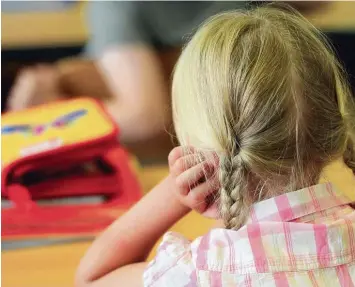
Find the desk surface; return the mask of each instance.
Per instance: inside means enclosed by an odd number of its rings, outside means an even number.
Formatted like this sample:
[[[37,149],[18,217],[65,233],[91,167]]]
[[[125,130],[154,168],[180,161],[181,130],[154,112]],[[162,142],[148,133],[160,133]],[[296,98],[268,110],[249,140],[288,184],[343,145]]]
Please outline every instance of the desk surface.
[[[89,242],[70,244],[10,251],[2,253],[2,286],[7,287],[61,287],[72,286],[74,274],[79,261],[91,243]],[[354,197],[355,193],[355,179],[350,170],[346,169],[342,163],[336,162],[325,171],[324,179],[332,182],[348,195]],[[215,222],[204,218],[195,213],[191,213],[176,224],[172,229],[192,239],[205,233]],[[141,171],[139,175],[142,184],[145,191],[149,190],[169,172],[166,166],[146,168]],[[153,251],[150,257],[152,257],[155,251]]]
[[[2,48],[13,48],[47,46],[55,46],[81,44],[85,42],[88,36],[85,21],[85,1],[79,1],[78,4],[71,5],[66,9],[58,11],[48,12],[6,13],[1,13],[2,30]],[[355,31],[355,2],[333,1],[321,9],[309,15],[308,18],[318,27],[325,30],[350,30]]]

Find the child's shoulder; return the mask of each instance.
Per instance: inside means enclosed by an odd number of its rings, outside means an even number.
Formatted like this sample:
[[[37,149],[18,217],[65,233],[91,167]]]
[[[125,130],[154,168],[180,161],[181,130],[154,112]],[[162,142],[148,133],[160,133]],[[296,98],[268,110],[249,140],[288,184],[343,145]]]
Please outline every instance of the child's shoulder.
[[[229,248],[236,243],[239,236],[240,231],[236,231],[219,228],[216,228],[197,238],[192,241],[188,239],[181,234],[174,232],[167,232],[164,236],[162,241],[158,248],[156,259],[164,259],[166,256],[169,260],[175,260],[176,264],[181,258],[183,262],[191,261],[195,267],[202,253],[203,253],[206,258],[214,255],[216,248],[224,254],[223,250]]]
[[[235,237],[238,232],[232,230],[220,229],[213,229],[204,235],[192,241],[189,240],[182,235],[174,232],[169,232],[165,234],[154,259],[149,264],[144,274],[144,286],[171,286],[171,280],[174,280],[175,286],[194,286],[198,286],[198,280],[196,276],[198,270],[204,270],[208,273],[216,266],[228,264],[224,259],[230,257],[230,247],[234,244],[229,240],[235,240]]]

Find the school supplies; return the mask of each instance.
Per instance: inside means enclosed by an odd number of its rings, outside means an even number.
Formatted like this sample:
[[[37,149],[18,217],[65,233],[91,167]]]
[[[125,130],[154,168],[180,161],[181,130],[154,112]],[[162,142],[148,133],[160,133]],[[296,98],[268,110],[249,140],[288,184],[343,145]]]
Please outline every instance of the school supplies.
[[[118,143],[118,130],[113,121],[98,102],[92,99],[80,98],[47,104],[23,111],[8,113],[2,116],[2,157],[1,161],[2,171],[2,240],[11,240],[29,238],[76,237],[93,236],[104,229],[141,197],[140,186],[131,166],[131,160],[128,154]]]

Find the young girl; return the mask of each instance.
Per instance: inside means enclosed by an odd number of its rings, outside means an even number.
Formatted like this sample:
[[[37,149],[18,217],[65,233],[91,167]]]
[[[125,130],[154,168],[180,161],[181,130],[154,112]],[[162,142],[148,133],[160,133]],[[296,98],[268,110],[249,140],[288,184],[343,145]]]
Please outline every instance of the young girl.
[[[252,11],[223,13],[212,18],[199,29],[184,50],[176,68],[173,85],[173,107],[175,126],[182,147],[173,150],[169,159],[171,173],[134,207],[111,226],[96,240],[82,261],[77,274],[77,286],[249,286],[355,286],[355,213],[348,199],[330,183],[318,184],[321,171],[332,161],[342,156],[347,165],[355,172],[354,134],[355,130],[355,108],[340,65],[322,35],[298,13],[287,8],[276,8],[266,6]],[[207,234],[191,242],[180,235],[172,233],[166,234],[154,260],[147,265],[144,261],[157,240],[177,221],[192,209],[208,216],[214,215],[223,219],[225,228],[212,230]]]

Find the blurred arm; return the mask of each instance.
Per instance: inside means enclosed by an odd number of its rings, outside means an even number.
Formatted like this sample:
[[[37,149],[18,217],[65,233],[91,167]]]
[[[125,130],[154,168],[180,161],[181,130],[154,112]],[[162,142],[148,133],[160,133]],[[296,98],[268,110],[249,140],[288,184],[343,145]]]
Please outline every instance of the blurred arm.
[[[169,99],[167,84],[160,59],[152,45],[152,32],[149,27],[151,15],[145,13],[146,8],[144,2],[126,1],[117,1],[109,2],[94,1],[89,3],[88,12],[88,24],[91,36],[87,48],[87,52],[96,58],[95,65],[112,96],[106,103],[107,108],[119,125],[121,130],[121,141],[128,143],[154,137],[157,133],[161,132],[169,121],[168,105]]]
[[[67,60],[59,63],[58,66],[60,73],[60,86],[64,94],[75,96],[79,96],[84,95],[93,97],[103,100],[108,110],[119,126],[121,131],[121,140],[125,143],[127,143],[154,136],[166,128],[171,123],[171,116],[169,112],[169,97],[167,81],[163,71],[161,60],[150,47],[138,46],[123,46],[107,49],[97,61],[74,60]]]
[[[120,126],[122,140],[127,143],[156,135],[164,129],[170,122],[169,103],[168,88],[159,59],[155,53],[151,48],[142,46],[124,46],[107,50],[97,63],[99,70],[102,74],[113,96],[106,104],[108,110]]]
[[[64,93],[74,96],[86,95],[103,100],[108,110],[120,127],[121,133],[121,140],[125,143],[127,143],[154,136],[166,128],[171,122],[171,116],[169,106],[169,101],[168,82],[164,73],[169,73],[162,68],[161,59],[152,48],[141,45],[131,46],[118,46],[113,48],[107,49],[99,59],[95,62],[75,59],[66,60],[58,63],[58,67],[60,72],[60,87]]]

